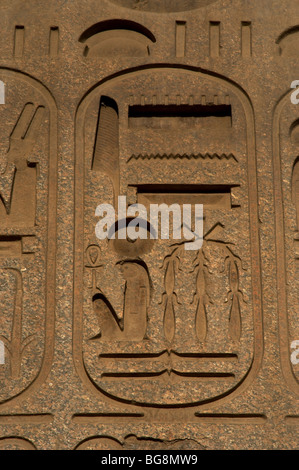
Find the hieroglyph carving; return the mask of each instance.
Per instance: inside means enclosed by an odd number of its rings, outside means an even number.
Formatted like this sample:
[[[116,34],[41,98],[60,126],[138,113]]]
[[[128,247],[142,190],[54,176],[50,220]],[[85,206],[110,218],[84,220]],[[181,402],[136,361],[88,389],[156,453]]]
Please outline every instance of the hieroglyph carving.
[[[92,89],[81,102],[76,115],[76,202],[84,201],[76,213],[75,232],[74,359],[78,374],[86,387],[98,394],[99,399],[123,406],[154,408],[181,407],[187,412],[204,402],[214,404],[227,401],[239,394],[253,381],[261,364],[263,347],[262,336],[261,294],[254,123],[252,107],[245,94],[231,82],[187,67],[146,66],[137,71],[126,71]],[[112,204],[117,193],[128,196],[130,204],[141,203],[148,209],[150,204],[204,204],[204,240],[202,248],[195,252],[183,249],[184,241],[175,241],[172,232],[169,240],[155,239],[104,239],[90,244],[98,220],[94,211],[99,204]],[[103,105],[111,118],[103,119]],[[148,232],[152,229],[148,220]]]
[[[23,289],[22,276],[21,271],[10,268],[15,273],[16,283],[16,290],[13,314],[11,337],[10,341],[6,336],[0,335],[0,338],[3,342],[8,352],[10,357],[10,361],[11,375],[12,379],[17,379],[20,377],[22,357],[25,350],[28,345],[37,339],[35,334],[28,336],[23,340],[22,337],[22,321],[23,299]]]
[[[0,69],[1,82],[6,84],[10,92],[5,106],[0,106],[0,133],[2,138],[0,142],[0,297],[1,301],[0,322],[0,343],[5,346],[5,360],[0,369],[0,410],[28,395],[43,382],[50,369],[53,353],[56,228],[56,193],[57,149],[56,108],[53,98],[43,86],[27,75],[5,69]],[[15,54],[21,50],[20,34],[16,32]]]
[[[291,344],[299,338],[298,324],[298,272],[299,246],[299,210],[299,200],[298,196],[299,180],[298,153],[298,143],[295,134],[299,118],[299,107],[291,102],[292,88],[278,103],[275,109],[273,121],[273,159],[275,198],[275,207],[277,276],[278,308],[280,350],[282,371],[289,387],[295,394],[299,394],[299,367],[291,362]]]
[[[6,197],[0,193],[1,204],[0,207],[0,226],[34,226],[35,222],[36,202],[36,162],[32,161],[32,155],[38,136],[40,126],[45,110],[43,106],[36,107],[31,103],[26,103],[10,136],[9,147],[6,157],[6,166],[5,170],[1,175],[1,180],[4,181],[10,177],[11,182],[8,188]]]
[[[93,307],[98,319],[101,332],[95,337],[107,341],[125,341],[142,341],[146,335],[147,321],[147,309],[149,304],[150,290],[149,278],[146,268],[137,262],[127,261],[119,264],[122,273],[125,280],[125,284],[123,308],[123,322],[119,321],[115,312],[109,302],[105,297],[101,290],[97,288],[93,296]]]

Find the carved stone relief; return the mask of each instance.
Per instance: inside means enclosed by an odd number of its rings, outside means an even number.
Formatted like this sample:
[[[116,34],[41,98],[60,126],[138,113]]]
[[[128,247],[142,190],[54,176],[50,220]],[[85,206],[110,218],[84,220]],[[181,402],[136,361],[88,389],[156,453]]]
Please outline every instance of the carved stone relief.
[[[1,144],[0,203],[0,290],[1,303],[0,338],[5,348],[5,362],[0,369],[1,383],[0,402],[5,402],[17,395],[14,401],[18,401],[26,389],[25,395],[42,380],[50,366],[51,352],[53,348],[54,292],[53,277],[55,270],[54,259],[48,260],[50,252],[52,257],[55,252],[56,184],[56,118],[54,102],[47,90],[37,82],[28,76],[1,68],[0,76],[7,89],[5,104],[0,107],[1,119]],[[48,355],[46,363],[44,360],[44,354]],[[36,315],[30,315],[33,308]],[[52,237],[50,242],[46,237]]]
[[[298,448],[299,333],[298,328],[299,205],[299,144],[298,5],[288,0],[90,0],[55,0],[51,2],[0,0],[0,450],[151,450],[290,449]],[[203,205],[202,244],[196,246],[189,236],[201,218],[194,209]],[[169,209],[169,238],[162,213],[151,217],[152,208],[165,204]],[[115,211],[115,221],[107,226],[100,208],[106,204]],[[109,237],[99,237],[98,226],[108,230]]]
[[[273,161],[275,189],[276,237],[276,251],[278,275],[277,280],[277,289],[279,293],[280,352],[284,376],[290,388],[295,394],[299,394],[299,369],[291,361],[291,344],[299,337],[298,324],[298,280],[299,246],[298,221],[299,197],[298,190],[299,186],[298,161],[298,142],[294,138],[297,122],[299,117],[297,107],[291,103],[290,92],[278,102],[275,110],[273,122]]]
[[[221,79],[186,68],[168,68],[151,67],[132,73],[125,73],[93,89],[81,104],[77,114],[77,167],[76,194],[79,201],[84,194],[84,205],[76,219],[76,233],[85,232],[85,239],[76,237],[75,279],[85,276],[84,288],[79,282],[74,288],[82,293],[74,299],[76,312],[74,338],[74,349],[78,373],[86,385],[115,400],[147,407],[198,405],[208,400],[223,399],[243,386],[244,380],[252,380],[261,360],[260,352],[261,306],[252,294],[260,289],[257,230],[257,204],[253,118],[251,106],[246,97],[237,87]],[[95,240],[94,229],[97,222],[94,212],[99,203],[115,203],[120,193],[147,206],[151,203],[203,203],[206,211],[204,215],[204,245],[198,252],[186,251],[182,242],[177,243],[173,240],[150,240],[139,240],[139,247],[129,240]],[[133,158],[144,154],[153,155],[181,155],[187,158],[167,159]],[[182,284],[190,287],[193,296],[179,296]],[[189,159],[198,154],[218,155],[216,158]],[[91,277],[90,258],[93,250],[96,266]],[[152,92],[147,94],[149,80]],[[179,134],[180,140],[172,139]],[[82,262],[86,265],[82,273]]]

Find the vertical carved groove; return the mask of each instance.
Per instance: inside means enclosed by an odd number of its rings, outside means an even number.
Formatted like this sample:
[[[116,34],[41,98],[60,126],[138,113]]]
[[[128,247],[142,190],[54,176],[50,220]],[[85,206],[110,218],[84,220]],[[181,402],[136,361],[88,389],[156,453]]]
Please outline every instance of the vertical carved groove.
[[[236,261],[232,255],[229,255],[228,262],[229,275],[228,273],[230,290],[232,296],[232,300],[230,313],[229,320],[229,330],[230,336],[233,341],[239,341],[241,336],[241,313],[239,299],[241,292],[239,288],[239,273]]]
[[[206,341],[205,340],[207,335],[207,314],[205,304],[203,303],[203,299],[199,299],[197,306],[196,315],[195,325],[196,335],[200,342]]]
[[[206,338],[207,334],[207,312],[206,305],[211,302],[211,301],[207,292],[207,280],[206,280],[208,269],[205,263],[206,259],[203,247],[200,251],[199,249],[193,262],[194,270],[196,273],[196,289],[194,295],[193,303],[197,303],[195,318],[195,329],[196,335],[200,342],[204,342]]]
[[[52,27],[50,28],[49,47],[49,56],[52,58],[54,58],[58,56],[59,52],[59,28],[57,27]]]
[[[16,58],[20,58],[22,57],[24,52],[25,34],[25,30],[24,26],[16,26],[15,28],[14,47],[14,57]]]
[[[116,102],[112,99],[102,95],[100,102],[100,106],[95,145],[92,166],[92,170],[101,172],[107,175],[113,184],[114,196],[116,202],[119,192],[119,125],[118,108]]]
[[[177,295],[175,291],[176,270],[179,269],[180,261],[179,256],[184,248],[183,245],[178,244],[169,255],[166,256],[163,263],[162,269],[165,268],[164,281],[164,292],[162,298],[163,299],[164,311],[163,323],[164,335],[167,341],[170,343],[173,341],[175,333],[176,325],[174,302],[178,303],[177,299]]]
[[[252,53],[252,35],[251,22],[242,22],[241,25],[241,49],[242,57],[246,58],[251,57]]]
[[[220,22],[215,22],[211,21],[210,24],[210,29],[209,33],[210,37],[210,56],[213,57],[219,57],[220,55]]]
[[[241,332],[241,316],[240,305],[238,297],[236,294],[233,294],[231,309],[230,311],[229,326],[230,335],[233,341],[238,341],[240,340]]]
[[[176,57],[183,57],[185,56],[186,38],[186,22],[181,21],[177,21],[176,24]]]
[[[166,340],[170,343],[171,343],[174,337],[175,331],[175,315],[173,303],[172,296],[168,297],[167,296],[164,314],[164,321],[163,319],[164,327],[164,333]]]

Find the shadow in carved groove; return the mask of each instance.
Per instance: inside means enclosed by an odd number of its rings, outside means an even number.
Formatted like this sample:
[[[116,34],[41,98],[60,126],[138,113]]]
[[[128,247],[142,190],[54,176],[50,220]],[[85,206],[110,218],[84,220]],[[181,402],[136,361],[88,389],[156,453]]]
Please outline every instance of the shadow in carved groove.
[[[278,55],[285,57],[294,57],[292,58],[298,57],[299,41],[299,26],[297,25],[283,32],[279,37],[276,42],[277,46]]]
[[[79,39],[80,42],[86,44],[85,48],[83,53],[85,57],[105,57],[109,58],[114,56],[129,57],[146,57],[150,55],[150,46],[156,41],[154,36],[148,29],[141,25],[132,21],[126,20],[119,20],[109,20],[98,23],[92,26],[82,33]]]

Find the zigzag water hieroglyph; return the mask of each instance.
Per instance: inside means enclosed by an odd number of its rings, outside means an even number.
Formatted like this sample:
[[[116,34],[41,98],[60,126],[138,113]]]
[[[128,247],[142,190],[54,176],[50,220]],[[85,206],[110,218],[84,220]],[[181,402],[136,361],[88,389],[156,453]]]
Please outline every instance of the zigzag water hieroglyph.
[[[163,159],[167,160],[178,159],[182,160],[184,159],[191,160],[208,159],[229,160],[233,159],[236,162],[238,162],[237,158],[231,153],[229,154],[219,154],[215,153],[211,154],[209,153],[201,154],[203,153],[195,154],[167,154],[139,154],[137,155],[133,154],[127,161],[128,164],[132,160],[143,160],[158,159],[162,160]]]

